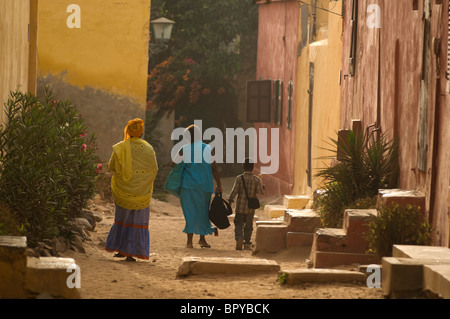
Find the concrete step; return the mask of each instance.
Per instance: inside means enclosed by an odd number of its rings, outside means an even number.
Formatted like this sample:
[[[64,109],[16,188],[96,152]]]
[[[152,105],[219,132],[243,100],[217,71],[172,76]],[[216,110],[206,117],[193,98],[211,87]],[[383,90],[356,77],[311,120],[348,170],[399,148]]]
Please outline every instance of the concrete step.
[[[313,247],[313,251],[332,251],[341,244],[344,239],[346,234],[344,230],[339,228],[322,228],[316,230],[314,234]]]
[[[419,207],[425,213],[426,198],[424,194],[418,191],[414,190],[390,189],[383,189],[379,190],[377,202],[377,206],[380,207],[384,205],[398,205],[402,206],[407,205],[411,205]]]
[[[365,237],[369,230],[368,226],[370,218],[377,215],[377,210],[362,210],[350,209],[345,211],[344,216],[343,229],[321,228],[315,230],[310,259],[313,263],[314,267],[318,268],[339,266],[341,265],[373,263],[379,262],[379,258],[367,253],[369,245]]]
[[[282,220],[259,220],[255,222],[256,226],[256,227],[263,226],[286,226],[285,222]]]
[[[286,239],[288,231],[288,225],[261,225],[256,228],[255,246],[254,253],[257,253],[261,251],[274,252],[282,250],[286,248]]]
[[[445,265],[424,265],[423,274],[424,290],[428,290],[432,292],[436,295],[444,299],[450,299],[450,263]]]
[[[25,288],[25,282],[27,258],[26,252],[27,248],[27,241],[26,237],[22,237],[0,236],[0,298],[26,298],[27,294]]]
[[[282,205],[265,205],[264,210],[264,215],[270,218],[274,218],[273,219],[277,218],[284,217],[286,209],[286,207]]]
[[[380,258],[376,255],[372,254],[360,253],[342,252],[326,251],[316,251],[312,256],[311,260],[314,268],[331,268],[341,266],[351,265],[356,264],[360,265],[371,264],[378,264],[381,262]]]
[[[361,272],[353,271],[340,270],[330,269],[295,269],[293,270],[283,270],[279,272],[279,281],[284,284],[289,285],[297,285],[305,283],[322,283],[333,282],[346,283],[350,282],[363,283],[367,281],[367,276]]]
[[[344,212],[344,217],[343,228],[347,235],[354,233],[358,236],[362,235],[362,234],[368,230],[368,224],[371,218],[378,216],[378,211],[375,209],[349,209]]]
[[[265,259],[247,258],[232,258],[210,257],[184,257],[177,273],[177,278],[193,275],[224,274],[248,274],[275,273],[279,272],[280,268],[279,264],[274,261]]]
[[[433,260],[431,259],[438,260],[450,260],[450,249],[446,247],[430,246],[408,245],[393,245],[393,257],[408,258],[416,259]]]
[[[68,271],[69,267],[76,267],[75,261],[70,258],[41,257],[39,258],[28,258],[27,265],[26,287],[31,293],[38,294],[44,294],[52,296],[53,298],[74,299],[79,299],[80,297],[79,291],[76,287],[70,288],[68,282],[75,284],[76,280],[69,280],[69,276],[73,275],[73,271]]]
[[[413,293],[417,293],[423,290],[424,286],[428,286],[432,283],[425,284],[424,279],[424,265],[442,265],[442,262],[435,260],[416,259],[392,257],[384,257],[382,260],[383,275],[382,276],[382,284],[383,294],[391,298],[403,298]],[[450,268],[449,265],[445,265],[446,268]]]
[[[316,229],[321,227],[321,222],[320,215],[315,211],[311,209],[295,210],[290,209],[285,212],[284,222],[288,225],[288,231],[293,232],[300,232],[313,233]]]
[[[384,294],[392,298],[403,298],[408,296],[412,293],[416,293],[425,290],[430,291],[441,298],[450,299],[450,249],[446,247],[424,246],[402,245],[394,245],[393,250],[393,257],[386,257],[382,259],[383,268],[382,285]]]
[[[341,245],[345,245],[345,251],[349,252],[353,252],[364,253],[369,249],[369,244],[366,237],[369,232],[369,222],[372,217],[377,216],[378,212],[376,209],[369,209],[365,210],[346,210],[344,214],[344,219],[343,228],[346,233],[345,239]]]
[[[70,289],[67,284],[68,277],[72,274],[67,272],[69,265],[76,265],[73,259],[49,257],[43,257],[37,258],[27,257],[27,237],[18,237],[0,236],[0,298],[17,299],[33,298],[39,295],[43,294],[57,298],[80,298],[78,289]]]
[[[314,234],[312,233],[298,232],[288,232],[286,236],[286,248],[301,247],[311,247],[314,239]]]
[[[283,206],[287,209],[299,209],[297,210],[305,209],[307,205],[308,205],[310,201],[310,197],[306,195],[285,195],[283,199]]]
[[[372,216],[377,214],[377,210],[346,210],[344,214],[344,224],[342,229],[328,228],[323,229],[321,228],[316,230],[314,238],[313,250],[318,251],[327,251],[359,253],[364,254],[369,249],[369,245],[365,237],[369,230],[368,226],[369,218]]]

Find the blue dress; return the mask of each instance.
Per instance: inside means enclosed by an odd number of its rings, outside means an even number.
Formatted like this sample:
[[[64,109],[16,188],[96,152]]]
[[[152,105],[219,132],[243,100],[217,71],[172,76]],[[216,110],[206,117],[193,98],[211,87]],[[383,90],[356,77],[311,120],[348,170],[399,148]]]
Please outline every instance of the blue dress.
[[[215,230],[209,220],[209,209],[211,200],[211,196],[214,192],[213,180],[211,164],[211,146],[198,141],[183,147],[183,156],[184,170],[182,184],[180,194],[180,200],[183,212],[186,222],[183,232],[188,234],[205,235],[212,235]]]

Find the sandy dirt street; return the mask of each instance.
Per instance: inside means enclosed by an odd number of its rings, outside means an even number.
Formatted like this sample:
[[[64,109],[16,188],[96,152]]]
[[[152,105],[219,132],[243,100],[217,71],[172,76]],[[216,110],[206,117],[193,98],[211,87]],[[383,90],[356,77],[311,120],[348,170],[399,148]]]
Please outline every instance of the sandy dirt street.
[[[81,270],[81,287],[80,292],[83,299],[209,299],[383,299],[380,289],[369,289],[365,285],[351,284],[306,284],[294,287],[281,286],[277,281],[277,275],[225,275],[221,276],[199,275],[177,279],[176,274],[183,257],[190,256],[263,258],[277,261],[283,269],[302,268],[306,267],[305,261],[309,254],[309,249],[292,249],[274,253],[260,253],[253,256],[251,251],[235,251],[234,225],[227,229],[219,231],[219,237],[209,236],[207,239],[212,248],[202,248],[197,244],[191,249],[186,248],[186,236],[182,232],[185,223],[178,200],[174,197],[170,197],[168,202],[153,200],[151,206],[150,229],[150,261],[127,262],[122,259],[113,258],[111,253],[104,251],[104,244],[114,219],[114,203],[97,200],[93,202],[92,208],[102,213],[103,219],[90,234],[89,240],[85,242],[85,254],[68,249],[62,256],[74,258]],[[198,235],[193,242],[198,243]]]

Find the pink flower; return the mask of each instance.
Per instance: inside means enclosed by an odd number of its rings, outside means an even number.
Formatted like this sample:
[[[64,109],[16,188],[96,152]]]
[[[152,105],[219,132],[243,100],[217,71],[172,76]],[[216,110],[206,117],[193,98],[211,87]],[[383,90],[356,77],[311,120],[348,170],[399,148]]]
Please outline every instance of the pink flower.
[[[81,139],[82,138],[86,137],[86,133],[81,133],[83,134],[80,134]]]
[[[82,148],[85,152],[87,149],[87,145],[86,144],[82,144]]]
[[[186,59],[185,62],[187,64],[194,64],[194,65],[198,63],[194,60],[192,59]]]
[[[98,164],[96,168],[96,173],[99,174],[101,173],[102,169],[102,164]]]
[[[226,92],[225,88],[221,87],[220,87],[217,93],[220,95],[224,94]]]
[[[57,100],[53,99],[49,101],[49,105],[54,109],[56,106],[58,102]]]

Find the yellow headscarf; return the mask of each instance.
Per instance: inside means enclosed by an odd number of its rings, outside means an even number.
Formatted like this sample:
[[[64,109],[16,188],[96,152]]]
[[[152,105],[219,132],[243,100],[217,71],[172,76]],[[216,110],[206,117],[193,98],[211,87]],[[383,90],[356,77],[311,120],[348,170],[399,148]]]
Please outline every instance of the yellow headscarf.
[[[144,123],[142,119],[136,117],[136,119],[129,121],[127,125],[124,130],[124,142],[118,144],[113,147],[118,159],[121,166],[123,180],[127,182],[130,181],[133,175],[132,170],[132,165],[130,137],[139,137],[143,134],[144,130]]]
[[[144,130],[144,122],[141,118],[136,118],[136,119],[129,121],[127,125],[124,130],[124,141],[128,140],[131,137],[139,137],[143,134]]]

